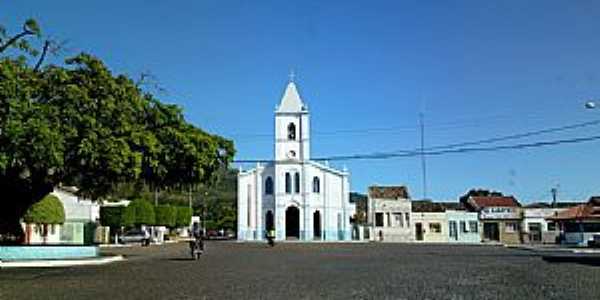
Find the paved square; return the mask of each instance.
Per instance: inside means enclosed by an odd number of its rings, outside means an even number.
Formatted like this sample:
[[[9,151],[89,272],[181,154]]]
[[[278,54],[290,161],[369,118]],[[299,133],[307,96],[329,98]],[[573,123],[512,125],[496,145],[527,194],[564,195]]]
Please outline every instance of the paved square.
[[[549,263],[527,251],[510,249],[502,247],[401,244],[277,244],[275,248],[268,248],[263,243],[208,242],[207,254],[198,261],[190,260],[186,243],[144,248],[138,247],[103,250],[107,252],[127,255],[127,261],[101,266],[48,269],[0,269],[0,299],[254,299],[316,299],[320,298],[405,299],[600,299],[600,267],[569,263]]]

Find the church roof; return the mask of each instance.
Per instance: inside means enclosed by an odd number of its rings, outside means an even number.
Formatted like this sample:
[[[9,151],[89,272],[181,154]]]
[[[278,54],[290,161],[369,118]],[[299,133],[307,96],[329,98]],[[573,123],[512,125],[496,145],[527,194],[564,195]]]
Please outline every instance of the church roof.
[[[278,113],[286,113],[303,112],[307,111],[305,106],[301,99],[294,82],[290,81],[287,86],[283,96],[277,110]]]

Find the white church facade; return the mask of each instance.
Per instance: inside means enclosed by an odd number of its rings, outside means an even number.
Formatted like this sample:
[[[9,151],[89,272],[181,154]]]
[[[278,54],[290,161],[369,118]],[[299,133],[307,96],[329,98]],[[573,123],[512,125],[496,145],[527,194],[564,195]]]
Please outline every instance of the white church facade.
[[[248,241],[265,239],[265,231],[275,229],[276,240],[329,241],[338,241],[351,240],[351,228],[350,219],[355,213],[355,204],[350,203],[349,173],[345,170],[340,171],[310,159],[310,124],[309,111],[298,93],[295,82],[289,81],[280,103],[275,112],[275,139],[274,143],[275,157],[271,162],[257,164],[255,169],[241,170],[238,176],[238,239]]]

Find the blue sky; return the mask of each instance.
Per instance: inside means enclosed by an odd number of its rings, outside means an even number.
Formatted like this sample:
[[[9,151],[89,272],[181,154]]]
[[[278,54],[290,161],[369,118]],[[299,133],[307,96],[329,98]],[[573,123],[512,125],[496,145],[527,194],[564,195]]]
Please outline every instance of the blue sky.
[[[239,160],[272,158],[273,112],[285,87],[290,69],[294,68],[300,92],[311,109],[313,134],[312,149],[314,157],[411,149],[419,146],[418,115],[421,110],[425,114],[427,146],[442,145],[600,119],[600,111],[585,110],[582,104],[589,98],[600,97],[600,37],[600,4],[594,1],[463,1],[449,1],[425,4],[420,1],[284,1],[176,1],[85,1],[22,1],[0,4],[0,19],[9,29],[16,30],[27,17],[34,17],[39,21],[45,33],[68,41],[69,54],[85,51],[100,57],[117,73],[125,73],[135,77],[149,69],[168,92],[159,95],[162,100],[184,106],[187,120],[207,130],[235,140]],[[593,194],[600,194],[600,142],[516,151],[458,154],[427,158],[428,196],[437,200],[452,200],[472,187],[485,187],[516,195],[521,201],[548,200],[552,186],[559,185],[559,199],[582,200]],[[390,160],[334,162],[337,167],[347,166],[351,173],[352,190],[363,192],[372,184],[407,184],[414,198],[422,197],[420,160],[416,158],[399,158]],[[599,133],[599,126],[518,140],[514,143],[593,135]]]

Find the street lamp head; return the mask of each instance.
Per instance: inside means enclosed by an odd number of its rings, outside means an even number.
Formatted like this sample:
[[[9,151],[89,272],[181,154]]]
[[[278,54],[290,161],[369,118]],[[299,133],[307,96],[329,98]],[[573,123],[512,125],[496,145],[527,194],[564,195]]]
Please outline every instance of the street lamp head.
[[[596,106],[595,102],[591,101],[589,101],[585,104],[585,108],[588,109],[595,109],[596,107]]]

